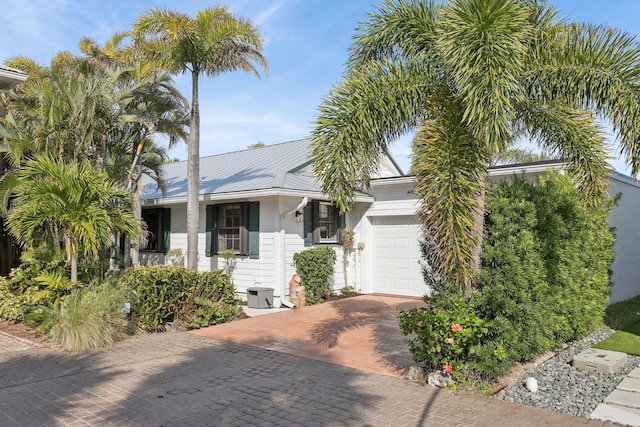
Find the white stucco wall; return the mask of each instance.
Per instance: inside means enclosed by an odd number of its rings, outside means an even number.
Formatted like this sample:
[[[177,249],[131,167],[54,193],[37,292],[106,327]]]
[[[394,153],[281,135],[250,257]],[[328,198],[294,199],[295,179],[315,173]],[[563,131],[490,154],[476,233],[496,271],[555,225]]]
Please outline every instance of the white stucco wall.
[[[614,175],[611,180],[610,189],[610,194],[622,193],[622,195],[617,205],[609,216],[609,224],[616,228],[615,259],[611,266],[613,272],[612,277],[613,288],[611,293],[610,304],[628,299],[640,294],[640,230],[638,214],[640,213],[640,183],[620,175]]]

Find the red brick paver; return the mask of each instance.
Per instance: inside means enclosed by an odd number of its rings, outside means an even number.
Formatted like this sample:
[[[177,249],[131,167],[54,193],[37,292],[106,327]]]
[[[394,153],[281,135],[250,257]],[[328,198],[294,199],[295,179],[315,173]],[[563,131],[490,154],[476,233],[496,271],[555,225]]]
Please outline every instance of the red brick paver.
[[[36,348],[8,350],[0,354],[0,426],[333,426],[602,426],[606,424],[475,395],[455,394],[415,384],[388,374],[383,375],[339,365],[308,357],[182,332],[141,335],[120,343],[114,349],[83,354],[69,354],[56,349]],[[329,349],[339,347],[344,334],[333,340],[335,334],[317,335],[315,340]],[[364,320],[355,321],[356,313],[337,306],[336,311],[356,330],[362,327]],[[382,343],[370,346],[385,360],[392,359]],[[373,300],[365,299],[358,309],[371,314]],[[382,328],[378,339],[391,332]]]

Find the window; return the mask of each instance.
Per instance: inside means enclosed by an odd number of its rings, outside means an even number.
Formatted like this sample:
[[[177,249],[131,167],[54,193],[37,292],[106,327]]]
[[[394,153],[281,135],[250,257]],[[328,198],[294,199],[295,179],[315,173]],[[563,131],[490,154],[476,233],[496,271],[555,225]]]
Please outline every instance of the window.
[[[206,207],[206,255],[211,256],[228,249],[234,250],[237,255],[247,255],[251,258],[258,258],[259,252],[259,202],[241,202],[228,204],[210,205]]]
[[[145,246],[141,248],[144,251],[165,253],[169,250],[170,244],[170,216],[171,210],[167,208],[154,208],[150,209],[142,209],[142,219],[146,225],[147,237]]]
[[[310,246],[313,244],[335,244],[340,242],[340,230],[345,227],[344,223],[345,219],[344,215],[339,215],[339,211],[333,203],[324,201],[314,201],[306,205],[304,214],[305,228],[305,246]]]
[[[237,254],[242,254],[245,245],[241,245],[241,233],[242,231],[244,241],[244,235],[246,232],[246,227],[242,227],[241,204],[227,204],[219,207],[218,217],[219,219],[219,224],[217,240],[217,252],[220,252],[229,249],[235,250]]]

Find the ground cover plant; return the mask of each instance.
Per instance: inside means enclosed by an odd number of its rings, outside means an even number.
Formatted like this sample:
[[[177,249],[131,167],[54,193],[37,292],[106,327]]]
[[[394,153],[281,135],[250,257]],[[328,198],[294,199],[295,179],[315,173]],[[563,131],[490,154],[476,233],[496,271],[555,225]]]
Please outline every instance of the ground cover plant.
[[[606,339],[594,346],[595,348],[621,352],[633,355],[640,355],[640,321],[637,321],[618,330]]]
[[[616,330],[611,336],[594,346],[596,348],[622,352],[633,355],[640,355],[640,295],[628,300],[609,305],[606,310],[605,321],[606,325]]]

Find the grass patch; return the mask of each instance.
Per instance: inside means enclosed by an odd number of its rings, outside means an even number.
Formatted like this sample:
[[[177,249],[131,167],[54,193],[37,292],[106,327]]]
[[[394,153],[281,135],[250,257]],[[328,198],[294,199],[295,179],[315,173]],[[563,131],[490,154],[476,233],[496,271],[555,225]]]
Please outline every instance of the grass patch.
[[[607,350],[623,352],[632,355],[640,355],[640,320],[622,328],[603,341],[594,346],[595,348]]]
[[[605,324],[609,327],[616,330],[620,330],[633,323],[640,321],[640,295],[634,298],[616,303],[608,306],[606,309]]]

